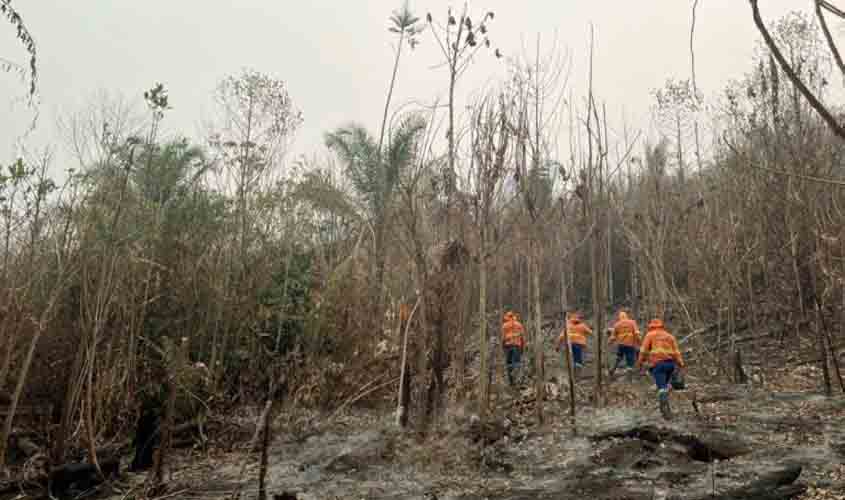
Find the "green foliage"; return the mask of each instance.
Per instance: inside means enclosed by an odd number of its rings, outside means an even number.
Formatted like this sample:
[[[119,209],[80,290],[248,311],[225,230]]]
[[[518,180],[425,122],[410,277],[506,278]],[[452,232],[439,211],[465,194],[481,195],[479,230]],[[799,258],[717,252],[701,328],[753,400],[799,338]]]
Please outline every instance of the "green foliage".
[[[36,45],[34,39],[27,28],[18,12],[11,4],[11,0],[0,0],[0,16],[5,17],[16,31],[16,37],[21,43],[29,56],[28,70],[22,70],[18,65],[0,58],[0,69],[7,71],[19,70],[19,72],[28,73],[29,77],[29,89],[28,93],[31,98],[35,95],[37,88],[37,77],[38,79]]]
[[[259,293],[259,301],[265,317],[262,328],[265,347],[273,352],[282,353],[290,351],[304,335],[305,320],[312,310],[311,290],[313,286],[313,255],[295,246],[290,251],[294,252],[276,263],[269,285]]]
[[[366,201],[372,216],[379,217],[391,200],[402,176],[413,163],[416,156],[418,143],[426,126],[425,120],[417,115],[408,115],[391,134],[384,154],[380,154],[375,138],[362,126],[355,124],[340,128],[327,134],[325,139],[327,147],[336,153],[344,165],[346,174],[358,195]]]
[[[389,32],[403,35],[412,50],[418,45],[419,41],[416,35],[424,31],[424,26],[418,26],[419,18],[413,15],[410,9],[409,2],[406,0],[401,9],[394,11],[390,18],[391,25],[388,29]]]
[[[172,202],[178,197],[185,197],[188,192],[208,169],[209,165],[205,160],[205,154],[201,148],[190,144],[186,139],[179,139],[160,145],[150,145],[149,150],[149,160],[141,163],[133,169],[131,177],[142,199],[158,205],[165,205]]]
[[[158,83],[151,89],[144,92],[144,98],[149,108],[153,112],[155,119],[161,119],[164,111],[170,109],[168,102],[168,97],[167,92],[162,83]]]
[[[332,180],[330,173],[316,169],[304,173],[302,180],[296,184],[294,195],[296,198],[307,202],[316,212],[323,212],[344,217],[352,217],[356,215],[354,207],[350,204],[347,194],[338,187]]]

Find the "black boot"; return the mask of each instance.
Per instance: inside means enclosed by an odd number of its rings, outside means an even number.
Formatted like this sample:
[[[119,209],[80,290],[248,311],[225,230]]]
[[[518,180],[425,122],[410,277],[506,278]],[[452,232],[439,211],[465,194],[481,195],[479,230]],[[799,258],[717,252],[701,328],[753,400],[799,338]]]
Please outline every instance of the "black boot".
[[[672,419],[671,409],[669,402],[669,394],[667,389],[662,389],[658,391],[660,411],[664,419],[668,421]]]

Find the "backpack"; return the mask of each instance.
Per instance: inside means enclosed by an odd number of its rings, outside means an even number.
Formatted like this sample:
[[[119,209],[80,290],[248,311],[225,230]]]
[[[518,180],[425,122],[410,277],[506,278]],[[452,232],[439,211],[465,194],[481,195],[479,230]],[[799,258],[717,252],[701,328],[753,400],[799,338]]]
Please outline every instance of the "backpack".
[[[686,385],[683,375],[681,374],[679,370],[675,370],[671,378],[670,383],[674,390],[684,390]]]

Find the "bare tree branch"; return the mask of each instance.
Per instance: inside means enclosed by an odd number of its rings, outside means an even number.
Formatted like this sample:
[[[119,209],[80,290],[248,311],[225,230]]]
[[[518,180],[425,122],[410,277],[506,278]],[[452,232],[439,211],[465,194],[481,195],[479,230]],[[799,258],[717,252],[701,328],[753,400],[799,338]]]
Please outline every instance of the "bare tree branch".
[[[845,12],[835,6],[829,2],[825,0],[821,0],[822,7],[823,7],[830,12],[835,15],[841,18],[845,18]]]
[[[826,4],[829,5],[823,0],[815,0],[815,7],[816,15],[819,21],[821,28],[830,50],[842,75],[845,76],[845,64],[840,53],[834,41],[823,13],[823,7],[827,8]]]
[[[763,22],[758,5],[758,0],[749,0],[752,10],[755,24],[772,54],[778,62],[784,72],[812,107],[827,124],[836,135],[845,140],[845,130],[827,108],[813,93],[800,78],[786,60]]]
[[[691,80],[694,93],[697,99],[698,92],[696,82],[695,62],[694,41],[696,22],[696,16],[699,0],[694,0],[692,8],[692,16],[690,32],[690,40],[689,44],[690,48],[691,64]]]

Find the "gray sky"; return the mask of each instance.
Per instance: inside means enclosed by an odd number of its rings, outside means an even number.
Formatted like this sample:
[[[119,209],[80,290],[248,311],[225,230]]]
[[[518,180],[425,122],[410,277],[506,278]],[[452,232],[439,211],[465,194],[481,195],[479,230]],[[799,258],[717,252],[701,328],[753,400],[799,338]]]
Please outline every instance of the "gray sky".
[[[293,147],[293,154],[309,154],[321,151],[324,131],[349,121],[361,121],[377,133],[392,63],[392,36],[386,31],[388,17],[401,0],[147,0],[139,3],[126,0],[29,0],[15,2],[38,43],[42,116],[31,142],[38,144],[61,142],[54,125],[57,116],[79,108],[94,91],[103,90],[140,101],[143,90],[160,80],[169,88],[173,109],[166,119],[165,129],[197,136],[202,118],[210,115],[212,90],[222,77],[248,66],[285,80],[295,104],[303,111],[305,120]],[[554,41],[571,52],[574,66],[569,85],[578,94],[584,87],[590,22],[594,22],[596,35],[595,78],[597,91],[617,120],[625,109],[633,127],[645,126],[651,91],[671,76],[687,79],[691,73],[688,40],[692,0],[474,0],[468,3],[475,16],[491,9],[497,15],[490,26],[492,42],[508,57],[533,44],[539,32],[544,44]],[[740,77],[749,68],[756,35],[747,0],[700,0],[696,41],[697,78],[699,87],[710,95],[721,88],[728,79]],[[403,59],[394,104],[413,98],[430,102],[446,93],[447,75],[445,68],[433,69],[440,55],[434,40],[426,32],[419,47]],[[11,160],[13,139],[22,133],[27,114],[21,106],[11,107],[5,98],[0,103],[0,165]],[[482,54],[460,85],[463,92],[474,90],[504,73],[505,64]],[[24,62],[25,58],[7,23],[0,24],[0,56]],[[761,0],[765,17],[773,20],[791,8],[809,9],[811,1]],[[421,18],[429,10],[442,17],[448,5],[462,6],[462,1],[415,0],[410,5]],[[0,73],[0,95],[21,94],[22,87],[12,76]]]

